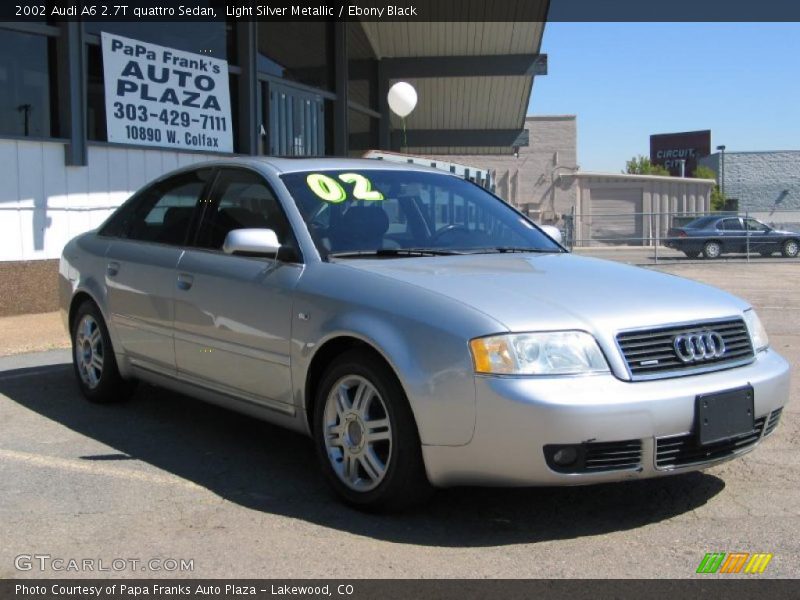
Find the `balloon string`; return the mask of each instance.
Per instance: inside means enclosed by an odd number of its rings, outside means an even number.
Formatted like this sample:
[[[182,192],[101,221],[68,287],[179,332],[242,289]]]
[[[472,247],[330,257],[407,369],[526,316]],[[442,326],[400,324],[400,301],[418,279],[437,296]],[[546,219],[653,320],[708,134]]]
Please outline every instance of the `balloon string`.
[[[403,129],[404,144],[404,146],[407,150],[408,146],[407,137],[406,126],[406,122],[405,117],[401,117]]]

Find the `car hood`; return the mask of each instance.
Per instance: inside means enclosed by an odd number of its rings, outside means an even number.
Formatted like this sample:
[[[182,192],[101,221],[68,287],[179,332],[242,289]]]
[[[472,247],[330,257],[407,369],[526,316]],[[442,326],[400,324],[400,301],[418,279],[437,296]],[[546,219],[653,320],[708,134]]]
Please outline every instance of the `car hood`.
[[[689,280],[648,269],[563,253],[559,254],[495,254],[408,258],[350,259],[340,262],[350,267],[430,290],[476,309],[498,321],[511,331],[582,329],[602,335],[626,329],[736,316],[749,306],[745,302],[721,290]]]

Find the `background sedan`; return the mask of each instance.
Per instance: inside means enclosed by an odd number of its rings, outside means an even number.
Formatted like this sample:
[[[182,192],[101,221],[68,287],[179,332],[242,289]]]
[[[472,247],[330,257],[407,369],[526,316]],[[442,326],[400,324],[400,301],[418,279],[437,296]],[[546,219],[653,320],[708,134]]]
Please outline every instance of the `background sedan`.
[[[800,250],[800,233],[775,229],[753,218],[731,215],[700,217],[681,227],[669,228],[665,242],[665,246],[684,252],[688,258],[696,258],[702,254],[705,258],[714,259],[725,253],[744,253],[748,251],[767,256],[779,251],[784,257],[795,258]]]

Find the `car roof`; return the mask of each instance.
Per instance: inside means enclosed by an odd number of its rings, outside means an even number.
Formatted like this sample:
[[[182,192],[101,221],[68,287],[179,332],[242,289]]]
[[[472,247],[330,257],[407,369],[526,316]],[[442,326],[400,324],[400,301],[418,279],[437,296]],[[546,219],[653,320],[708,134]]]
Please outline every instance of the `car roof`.
[[[715,222],[726,217],[714,215],[705,215],[697,218],[687,223],[684,227],[701,227]]]
[[[372,169],[391,170],[407,170],[430,172],[450,175],[446,171],[412,163],[402,163],[377,159],[322,157],[309,158],[305,157],[292,158],[263,156],[256,157],[233,157],[193,163],[190,168],[200,168],[208,166],[222,166],[267,167],[277,174],[310,171],[337,170],[368,170]]]

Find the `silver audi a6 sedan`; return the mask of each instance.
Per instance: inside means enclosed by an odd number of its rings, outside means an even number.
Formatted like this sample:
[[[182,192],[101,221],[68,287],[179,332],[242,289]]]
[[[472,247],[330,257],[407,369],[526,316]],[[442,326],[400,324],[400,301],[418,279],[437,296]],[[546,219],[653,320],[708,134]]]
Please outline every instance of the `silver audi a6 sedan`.
[[[312,436],[326,480],[347,503],[370,509],[397,508],[424,498],[433,485],[572,485],[645,478],[700,469],[748,452],[776,428],[789,391],[789,364],[772,349],[755,311],[746,302],[714,288],[649,270],[571,255],[523,215],[475,184],[435,170],[368,160],[263,158],[209,162],[169,173],[137,192],[97,230],[79,236],[66,245],[60,265],[60,292],[64,319],[72,337],[75,372],[84,396],[97,403],[123,399],[138,379],[238,410]]]

